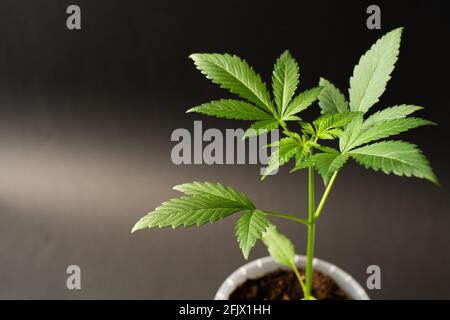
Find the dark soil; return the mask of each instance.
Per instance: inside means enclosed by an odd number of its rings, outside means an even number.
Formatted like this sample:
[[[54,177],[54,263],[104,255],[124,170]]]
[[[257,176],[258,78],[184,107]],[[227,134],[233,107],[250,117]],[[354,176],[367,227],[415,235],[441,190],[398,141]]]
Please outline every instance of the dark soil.
[[[293,271],[278,270],[256,279],[249,279],[238,287],[230,296],[229,300],[298,300],[303,298],[303,293],[296,277]],[[318,271],[314,271],[313,275],[312,290],[312,295],[319,300],[348,300],[350,299],[344,291],[338,287],[334,280]],[[300,274],[304,276],[304,271],[299,269]]]

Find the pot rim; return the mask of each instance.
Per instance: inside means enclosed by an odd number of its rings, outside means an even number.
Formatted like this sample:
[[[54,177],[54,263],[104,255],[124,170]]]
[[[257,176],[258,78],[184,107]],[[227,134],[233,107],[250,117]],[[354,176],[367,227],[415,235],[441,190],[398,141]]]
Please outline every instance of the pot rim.
[[[276,263],[272,257],[267,256],[247,263],[237,269],[227,277],[218,290],[214,298],[216,300],[227,300],[229,296],[237,287],[248,279],[253,278],[257,278],[277,269],[281,269],[290,270],[288,268]],[[331,277],[339,286],[343,290],[354,300],[370,300],[370,299],[363,287],[349,274],[335,265],[319,258],[314,258],[313,263],[314,268]],[[306,257],[302,255],[295,255],[295,264],[300,267],[304,267],[306,263]]]

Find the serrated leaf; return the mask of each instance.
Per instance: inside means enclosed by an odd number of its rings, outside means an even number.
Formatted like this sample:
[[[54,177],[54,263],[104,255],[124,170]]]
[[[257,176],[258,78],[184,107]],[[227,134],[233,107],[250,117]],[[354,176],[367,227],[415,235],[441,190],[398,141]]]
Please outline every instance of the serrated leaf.
[[[259,108],[251,104],[244,101],[228,99],[229,100],[223,99],[219,101],[212,101],[190,109],[186,112],[195,112],[203,114],[210,116],[214,116],[220,118],[234,119],[241,120],[265,120],[272,119],[272,116]]]
[[[344,113],[326,114],[321,116],[312,122],[313,123],[315,130],[316,137],[319,139],[332,139],[339,136],[342,131],[340,130],[336,130],[346,125],[352,121],[356,117],[360,116],[361,113],[357,112],[342,112]]]
[[[349,156],[347,153],[341,153],[343,154],[333,152],[331,153],[320,153],[312,155],[309,159],[309,163],[312,163],[322,177],[325,185],[327,185],[333,173],[340,169],[345,163],[348,160]]]
[[[307,168],[312,164],[307,160],[309,159],[303,158],[299,158],[295,160],[297,161],[296,162],[294,168],[293,167],[290,171],[290,173],[296,172]]]
[[[174,187],[176,189],[182,191],[189,195],[172,199],[163,203],[153,211],[148,214],[139,220],[133,228],[132,232],[143,228],[164,227],[172,226],[172,228],[183,227],[187,227],[195,225],[200,226],[204,224],[218,221],[234,213],[249,210],[254,210],[255,206],[244,194],[240,193],[229,187],[219,184],[215,184],[203,182],[195,182],[191,184],[186,184]]]
[[[361,57],[358,64],[354,70],[353,75],[350,79],[350,87],[349,91],[350,103],[350,107],[351,111],[358,111],[367,112],[369,108],[379,101],[379,98],[383,93],[389,80],[395,64],[398,58],[401,36],[403,28],[397,28],[382,37]]]
[[[249,254],[251,250],[255,245],[257,241],[262,238],[262,234],[266,231],[269,225],[269,222],[266,217],[265,213],[259,210],[255,210],[253,211],[249,211],[243,214],[236,222],[236,236],[245,259],[248,259]]]
[[[384,141],[352,150],[350,154],[358,163],[366,168],[370,168],[376,171],[380,170],[386,174],[393,173],[400,176],[414,176],[420,178],[426,179],[438,185],[437,179],[432,170],[427,160],[420,150],[415,145],[401,141]]]
[[[316,147],[315,145],[315,148],[323,152],[330,153],[334,153],[339,154],[339,151],[334,148],[326,146],[317,145]]]
[[[303,120],[299,117],[294,115],[291,115],[283,117],[283,119],[281,120],[286,121],[299,121]]]
[[[329,81],[321,77],[319,84],[322,88],[322,89],[318,97],[320,109],[322,114],[329,114],[340,113],[349,111],[348,103],[346,100],[344,95]]]
[[[399,105],[397,106],[389,107],[375,113],[369,117],[364,121],[363,128],[364,129],[368,128],[383,121],[389,120],[400,119],[404,118],[418,110],[422,109],[422,107],[413,105]]]
[[[196,66],[208,79],[226,89],[255,104],[259,107],[273,114],[274,110],[268,90],[258,74],[248,65],[246,61],[235,55],[223,54],[191,54],[190,57],[194,62]]]
[[[334,128],[333,129],[329,129],[325,131],[320,133],[318,136],[319,139],[327,140],[331,140],[337,138],[338,138],[342,135],[343,131],[342,129]]]
[[[350,150],[354,148],[372,141],[374,141],[404,132],[417,127],[421,126],[434,124],[433,122],[419,118],[409,117],[411,118],[396,119],[383,121],[364,130],[364,126],[357,138],[352,142],[347,145],[346,150]]]
[[[310,152],[313,148],[317,148],[319,145],[313,141],[303,137],[302,142],[301,149],[299,149],[295,155],[296,157],[295,165],[293,169],[289,172],[295,172],[309,167],[310,166],[315,166],[313,165],[315,164],[310,161]]]
[[[247,196],[243,193],[239,192],[232,188],[219,183],[203,182],[199,182],[195,181],[191,183],[187,183],[179,185],[173,187],[173,189],[181,192],[187,195],[202,196],[221,198],[225,200],[230,200],[240,204],[246,208],[254,208],[253,204]]]
[[[299,68],[297,63],[288,51],[285,51],[277,60],[275,64],[272,79],[273,93],[279,116],[283,114],[296,90],[299,80]]]
[[[295,267],[295,249],[292,243],[287,237],[280,233],[274,225],[270,224],[262,238],[264,243],[267,248],[269,253],[276,262],[280,264],[291,268]]]
[[[279,125],[279,121],[274,119],[270,119],[272,120],[264,120],[258,121],[252,124],[251,124],[250,128],[245,131],[243,138],[244,139],[267,132],[269,132],[273,130],[278,129]]]
[[[312,137],[313,136],[314,136],[316,132],[315,129],[311,123],[304,122],[300,122],[301,127],[303,131],[303,132]]]
[[[263,174],[262,180],[263,179],[270,174],[275,170],[287,163],[292,158],[296,155],[297,152],[302,149],[302,145],[300,141],[292,137],[288,137],[286,138],[280,139],[277,143],[272,145],[279,147],[274,151],[273,151],[269,159],[268,164]]]
[[[291,101],[283,115],[283,120],[287,120],[287,118],[300,112],[307,109],[313,102],[317,100],[322,88],[320,87],[314,87],[303,92],[299,94]]]
[[[340,151],[343,152],[348,149],[348,146],[354,142],[358,137],[362,129],[363,125],[363,117],[361,113],[360,115],[356,116],[346,127],[343,133],[340,137],[339,142]]]

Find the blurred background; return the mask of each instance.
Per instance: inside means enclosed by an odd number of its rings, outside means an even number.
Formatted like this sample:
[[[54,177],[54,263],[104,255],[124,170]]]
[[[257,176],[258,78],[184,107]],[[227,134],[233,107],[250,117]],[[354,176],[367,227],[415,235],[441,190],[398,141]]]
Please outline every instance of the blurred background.
[[[392,176],[363,169],[352,162],[340,174],[318,225],[316,245],[316,256],[333,262],[365,284],[367,265],[376,264],[382,268],[382,289],[368,292],[373,299],[429,299],[450,298],[450,224],[448,119],[449,21],[444,1],[375,1],[381,8],[382,30],[368,30],[366,8],[373,2],[359,1],[129,1],[47,1],[0,0],[0,299],[210,299],[227,275],[245,262],[234,237],[234,218],[197,229],[147,230],[131,235],[130,230],[136,221],[163,201],[178,194],[171,187],[192,180],[222,182],[248,194],[258,206],[270,210],[304,213],[306,209],[306,173],[288,174],[288,168],[260,183],[259,165],[174,165],[169,155],[175,143],[169,140],[175,128],[193,129],[193,120],[204,120],[203,128],[246,128],[248,123],[213,119],[185,113],[188,108],[229,94],[204,78],[187,58],[192,52],[230,52],[243,57],[269,82],[274,60],[287,48],[299,62],[301,70],[301,89],[317,85],[320,76],[325,76],[346,92],[349,78],[359,58],[380,35],[398,26],[406,26],[399,61],[383,98],[375,109],[402,103],[418,104],[426,108],[418,114],[439,123],[440,127],[423,127],[401,137],[418,144],[429,158],[442,184],[440,188],[422,180]],[[277,220],[281,230],[295,242],[298,254],[304,253],[306,242],[305,229]],[[66,27],[66,9],[71,3],[81,6],[82,30],[70,32]],[[66,267],[79,264],[82,274],[82,289],[70,291],[66,288]],[[252,253],[251,259],[267,255],[260,243]]]

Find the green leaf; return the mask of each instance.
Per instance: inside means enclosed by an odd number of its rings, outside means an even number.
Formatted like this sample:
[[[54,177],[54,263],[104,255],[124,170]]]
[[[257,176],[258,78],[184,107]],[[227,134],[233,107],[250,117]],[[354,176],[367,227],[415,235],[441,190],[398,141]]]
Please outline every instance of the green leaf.
[[[300,122],[300,125],[304,133],[311,137],[315,136],[316,132],[314,126],[310,123],[304,122]]]
[[[339,142],[340,151],[343,152],[348,149],[348,146],[352,144],[358,137],[362,129],[363,125],[363,117],[361,113],[360,115],[354,118],[346,127],[343,133],[340,137]]]
[[[386,174],[393,173],[400,176],[414,176],[420,178],[426,179],[438,185],[437,179],[432,170],[427,160],[420,150],[415,145],[401,141],[384,141],[352,150],[350,154],[358,163],[366,168],[371,168],[377,171],[380,170]]]
[[[302,138],[301,147],[297,151],[295,155],[295,164],[294,168],[290,171],[291,173],[308,167],[312,164],[309,161],[309,157],[311,149],[313,148],[317,148],[319,145],[315,142],[314,141],[307,138],[307,137],[303,136]]]
[[[264,212],[257,210],[249,211],[243,214],[236,222],[236,236],[245,259],[248,259],[249,254],[251,250],[255,245],[257,241],[262,238],[262,234],[266,231],[269,225],[269,222],[266,217]]]
[[[384,109],[375,113],[369,117],[365,120],[363,125],[363,129],[370,127],[383,121],[397,119],[402,119],[418,110],[423,108],[418,106],[412,105],[399,105],[388,108]]]
[[[317,145],[316,147],[315,145],[315,148],[323,152],[330,153],[334,153],[339,154],[340,152],[334,148],[326,146]]]
[[[272,80],[273,92],[279,116],[283,114],[296,90],[299,80],[299,68],[297,63],[288,51],[285,51],[277,60],[273,70]]]
[[[254,208],[253,204],[246,195],[242,193],[237,191],[232,188],[219,183],[201,182],[193,182],[191,183],[187,183],[175,186],[173,189],[181,192],[187,195],[202,196],[207,196],[212,197],[221,198],[225,200],[230,200],[234,202],[239,203],[246,208]]]
[[[250,128],[246,130],[244,134],[243,139],[257,135],[259,135],[263,133],[272,131],[273,130],[278,129],[279,125],[279,121],[274,119],[270,119],[272,120],[264,120],[258,121],[252,124],[251,124]]]
[[[195,112],[203,114],[210,116],[214,116],[220,118],[234,119],[241,120],[265,120],[272,119],[272,116],[260,109],[246,102],[242,101],[229,99],[228,100],[222,99],[219,101],[212,101],[190,109],[186,112]]]
[[[350,87],[349,91],[350,101],[350,107],[351,111],[358,111],[367,112],[369,108],[379,101],[379,98],[384,92],[391,73],[398,58],[401,36],[403,28],[398,28],[385,35],[374,44],[360,59],[358,64],[354,70],[353,75],[350,79]]]
[[[173,187],[183,192],[188,195],[172,199],[163,203],[152,212],[140,219],[133,228],[132,232],[143,228],[164,227],[172,226],[172,228],[183,227],[187,227],[195,225],[200,226],[209,222],[212,223],[220,220],[234,213],[242,211],[254,210],[255,206],[244,194],[240,193],[229,187],[223,185],[204,182],[196,182]]]
[[[389,120],[384,121],[372,126],[365,130],[363,128],[357,138],[352,142],[348,144],[346,150],[350,150],[366,143],[384,138],[404,132],[417,127],[426,125],[430,125],[434,124],[433,122],[419,118],[410,117],[410,118],[397,119]]]
[[[282,118],[284,120],[288,120],[287,118],[300,112],[308,108],[313,102],[317,100],[322,88],[320,87],[314,87],[303,92],[297,95],[291,102],[287,108]]]
[[[287,237],[280,233],[274,225],[270,224],[262,238],[264,243],[267,248],[269,253],[277,263],[291,268],[295,268],[295,251],[294,246],[290,240]]]
[[[290,173],[296,172],[304,169],[308,168],[311,164],[308,158],[300,157],[299,156],[296,160],[296,162],[294,168],[290,170]]]
[[[327,185],[333,173],[340,169],[345,163],[348,160],[349,156],[347,153],[341,153],[343,154],[333,152],[331,153],[325,152],[327,153],[320,153],[312,155],[309,159],[309,163],[312,163],[322,177],[325,185]]]
[[[339,128],[343,127],[352,121],[356,117],[358,117],[362,114],[358,112],[342,112],[344,113],[326,114],[321,116],[312,122],[315,129],[317,139],[332,139],[339,136],[343,132]]]
[[[299,117],[294,115],[288,115],[290,116],[285,116],[281,119],[284,121],[299,121],[303,120]]]
[[[190,57],[194,62],[196,66],[208,79],[226,89],[255,104],[259,107],[269,112],[273,113],[274,109],[268,92],[265,85],[258,74],[248,65],[246,61],[241,59],[235,55],[223,54],[191,54]]]
[[[321,77],[319,84],[322,88],[319,96],[318,97],[319,101],[319,105],[321,109],[321,114],[332,114],[345,112],[349,111],[348,103],[345,98],[345,97],[332,83],[325,79]]]
[[[267,166],[264,172],[262,179],[266,178],[270,174],[274,171],[288,162],[291,158],[295,156],[297,152],[302,149],[302,145],[300,141],[292,137],[281,138],[277,143],[275,143],[270,146],[276,146],[278,147],[271,155]]]

